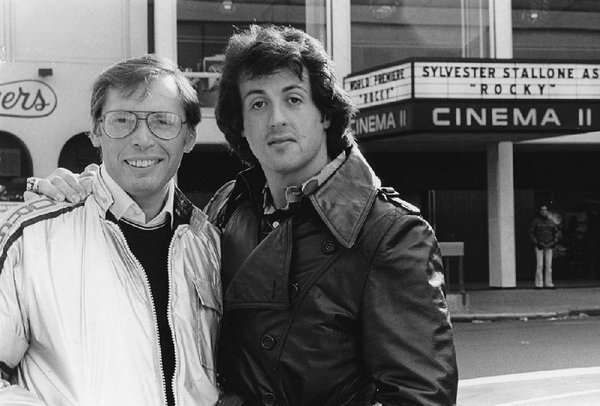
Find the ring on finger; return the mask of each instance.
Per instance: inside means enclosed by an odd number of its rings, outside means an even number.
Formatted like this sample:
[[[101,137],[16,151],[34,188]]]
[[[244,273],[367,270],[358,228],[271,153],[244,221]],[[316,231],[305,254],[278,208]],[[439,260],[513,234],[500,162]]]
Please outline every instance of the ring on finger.
[[[27,177],[26,187],[26,191],[37,193],[39,192],[39,186],[41,179],[42,178],[34,177],[29,177],[28,179]]]

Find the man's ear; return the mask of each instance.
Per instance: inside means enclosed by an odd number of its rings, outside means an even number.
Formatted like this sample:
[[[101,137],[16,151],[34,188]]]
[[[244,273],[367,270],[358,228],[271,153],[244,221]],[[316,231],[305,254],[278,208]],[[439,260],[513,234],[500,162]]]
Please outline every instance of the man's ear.
[[[197,133],[194,129],[190,129],[190,128],[186,126],[185,140],[184,149],[184,153],[188,153],[191,152],[194,147],[196,143]]]
[[[101,133],[100,126],[98,125],[94,125],[91,132],[88,135],[94,147],[99,148],[101,147],[100,138],[101,140]]]

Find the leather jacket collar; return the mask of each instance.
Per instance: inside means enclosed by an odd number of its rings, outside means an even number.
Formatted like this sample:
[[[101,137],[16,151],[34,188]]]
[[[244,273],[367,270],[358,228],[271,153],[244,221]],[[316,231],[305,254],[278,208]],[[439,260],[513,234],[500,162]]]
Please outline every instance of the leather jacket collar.
[[[381,185],[380,181],[356,146],[347,149],[347,158],[337,171],[316,191],[309,196],[312,203],[320,217],[340,243],[347,248],[352,247],[362,227]],[[259,208],[262,203],[262,189],[265,183],[265,177],[260,167],[256,166],[240,172],[231,196],[234,200],[247,199],[252,200]],[[235,208],[236,204],[229,208],[229,215]]]
[[[310,196],[313,205],[323,221],[342,245],[348,248],[353,246],[378,192],[381,183],[356,146],[352,147],[345,162],[317,191]]]

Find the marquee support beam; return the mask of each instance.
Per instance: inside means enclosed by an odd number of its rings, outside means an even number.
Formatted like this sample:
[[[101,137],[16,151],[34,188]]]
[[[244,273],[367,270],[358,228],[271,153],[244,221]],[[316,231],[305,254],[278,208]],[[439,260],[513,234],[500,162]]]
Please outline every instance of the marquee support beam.
[[[516,264],[514,206],[513,148],[513,143],[505,141],[487,145],[488,199],[488,224],[489,246],[489,286],[497,288],[516,288]]]

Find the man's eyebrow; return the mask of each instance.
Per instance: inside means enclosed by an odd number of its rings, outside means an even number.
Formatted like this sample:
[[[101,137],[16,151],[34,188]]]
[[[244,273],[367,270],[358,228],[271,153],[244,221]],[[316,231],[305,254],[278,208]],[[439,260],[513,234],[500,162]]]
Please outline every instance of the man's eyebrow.
[[[244,99],[252,95],[261,95],[265,94],[265,91],[260,89],[251,89],[244,94],[242,95],[242,99]]]
[[[308,93],[308,89],[304,86],[301,84],[295,84],[284,87],[282,90],[282,93],[295,90],[300,90],[306,93]],[[252,89],[248,91],[243,95],[242,94],[242,99],[244,99],[252,95],[263,95],[267,93],[264,90],[260,89]]]
[[[302,84],[295,84],[293,85],[287,86],[282,90],[285,92],[293,90],[301,90],[305,92],[308,92],[308,88],[307,90]]]

